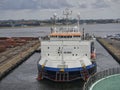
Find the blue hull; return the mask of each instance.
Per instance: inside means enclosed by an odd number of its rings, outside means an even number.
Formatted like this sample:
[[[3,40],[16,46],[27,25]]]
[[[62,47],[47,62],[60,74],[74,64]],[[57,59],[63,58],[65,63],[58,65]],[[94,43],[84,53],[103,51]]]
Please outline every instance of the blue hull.
[[[86,68],[79,67],[77,68],[64,68],[64,71],[61,71],[61,68],[57,68],[47,67],[42,67],[42,65],[38,64],[38,80],[44,79],[45,78],[53,81],[60,82],[67,82],[79,79],[83,78],[81,79],[86,80],[88,77],[89,79],[89,76],[94,74],[95,72],[96,74],[96,65],[97,67],[96,63],[91,64],[93,65],[86,66]]]

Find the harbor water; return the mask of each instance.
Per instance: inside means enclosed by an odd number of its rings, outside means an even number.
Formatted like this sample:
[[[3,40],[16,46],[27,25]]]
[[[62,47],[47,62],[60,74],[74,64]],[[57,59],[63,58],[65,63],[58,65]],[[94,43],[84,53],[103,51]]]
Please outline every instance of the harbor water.
[[[50,32],[50,28],[52,28],[48,26],[48,27],[46,26],[44,27],[35,27],[31,28],[33,27],[27,28],[1,28],[0,31],[0,37],[36,37],[48,35]],[[96,36],[100,36],[104,37],[106,35],[112,34],[116,34],[120,33],[120,24],[91,24],[87,25],[82,25],[80,26],[81,32],[84,27],[85,31],[85,32],[96,35]],[[61,25],[60,27],[62,27]]]
[[[71,82],[59,83],[53,82],[49,80],[44,79],[46,80],[38,81],[36,80],[37,76],[37,61],[38,61],[40,57],[40,53],[35,53],[29,58],[25,62],[15,69],[8,75],[0,81],[0,90],[82,90],[83,82],[82,80],[78,80]],[[0,37],[39,37],[44,36],[50,33],[49,27],[36,27],[32,28],[12,28],[0,29]],[[97,58],[96,60],[97,64],[97,72],[105,70],[109,68],[118,67],[120,67],[120,66],[112,57],[97,41],[95,44],[96,48]],[[120,33],[120,25],[118,24],[95,24],[93,25],[82,25],[81,28],[83,27],[85,28],[85,32],[92,33],[90,34],[95,34],[96,36],[100,36],[104,37],[107,34],[115,34]]]

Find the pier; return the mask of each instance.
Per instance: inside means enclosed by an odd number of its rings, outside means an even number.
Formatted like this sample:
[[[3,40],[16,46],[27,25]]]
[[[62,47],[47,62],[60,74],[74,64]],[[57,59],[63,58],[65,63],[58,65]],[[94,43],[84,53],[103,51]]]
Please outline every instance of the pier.
[[[98,38],[97,41],[109,52],[116,61],[120,64],[120,40],[111,39],[103,38]]]
[[[33,39],[27,38],[27,39],[24,44],[18,45],[13,46],[13,45],[9,48],[5,47],[5,51],[1,52],[0,55],[1,59],[0,57],[0,79],[1,79],[6,75],[12,70],[24,61],[28,59],[27,58],[33,54],[38,48],[40,45],[40,43],[38,39]],[[16,42],[15,44],[17,44]],[[25,38],[24,39],[25,41]],[[31,40],[28,40],[29,39]],[[9,45],[10,47],[10,44]]]

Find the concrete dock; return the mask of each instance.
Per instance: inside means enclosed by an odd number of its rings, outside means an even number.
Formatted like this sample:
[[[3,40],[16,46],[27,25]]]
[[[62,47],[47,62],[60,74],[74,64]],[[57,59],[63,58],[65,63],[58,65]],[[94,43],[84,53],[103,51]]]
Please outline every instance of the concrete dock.
[[[120,64],[120,40],[111,39],[103,38],[105,39],[101,38],[99,38],[97,39],[100,44],[109,52],[116,61]]]
[[[1,53],[0,54],[0,79],[2,79],[2,77],[3,77],[9,72],[16,67],[21,63],[24,61],[31,55],[36,51],[34,50],[37,50],[40,45],[40,44],[39,40],[31,40],[27,41],[25,44],[18,46],[16,46],[11,48],[7,48],[7,50]]]

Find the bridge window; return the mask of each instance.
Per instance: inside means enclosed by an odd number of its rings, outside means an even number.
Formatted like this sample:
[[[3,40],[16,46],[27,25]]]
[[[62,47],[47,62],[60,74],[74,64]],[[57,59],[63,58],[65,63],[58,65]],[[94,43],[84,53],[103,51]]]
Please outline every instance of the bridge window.
[[[81,37],[79,36],[73,36],[76,37]]]

